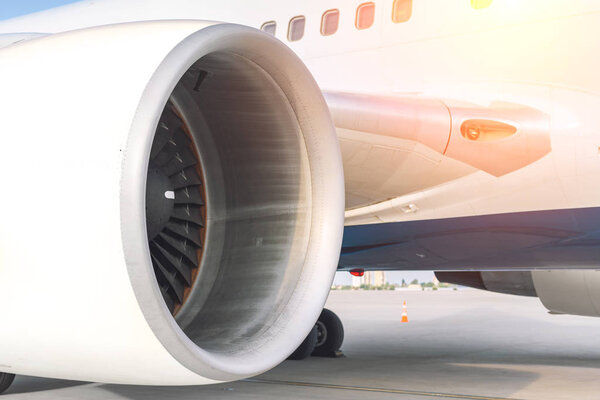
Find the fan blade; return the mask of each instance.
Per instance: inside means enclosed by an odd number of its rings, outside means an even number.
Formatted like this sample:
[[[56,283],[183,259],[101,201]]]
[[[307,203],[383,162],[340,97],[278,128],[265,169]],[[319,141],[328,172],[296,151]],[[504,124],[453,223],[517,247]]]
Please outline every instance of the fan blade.
[[[178,130],[174,132],[170,132],[167,136],[167,141],[162,147],[153,160],[154,163],[159,166],[163,166],[175,158],[176,154],[184,149],[189,149],[190,144],[191,142],[182,129],[178,129]]]
[[[177,235],[189,240],[199,247],[202,247],[202,243],[200,234],[200,230],[193,224],[189,223],[185,221],[179,221],[172,219],[166,224],[165,228],[171,232]]]
[[[167,230],[161,233],[155,238],[155,242],[167,251],[172,258],[172,262],[178,269],[187,281],[189,281],[191,277],[191,270],[199,266],[197,250],[200,249],[193,243],[187,239],[170,235]],[[184,259],[181,263],[181,269],[179,269],[180,265],[178,260],[182,255]]]
[[[168,142],[170,137],[181,128],[182,122],[176,114],[171,110],[167,108],[162,115],[157,127],[151,151],[150,158],[152,160],[157,156],[162,149]]]
[[[174,175],[170,176],[170,181],[174,189],[179,189],[188,186],[197,186],[202,184],[202,180],[199,175],[195,167],[190,167],[180,171]]]
[[[179,220],[191,222],[201,227],[205,226],[204,225],[204,221],[201,212],[201,208],[197,206],[188,204],[181,204],[175,206],[172,213],[172,217]]]
[[[196,186],[192,186],[190,187],[186,187],[179,189],[175,191],[175,204],[193,204],[203,206],[204,202],[202,198],[202,193],[200,187]]]
[[[174,300],[173,299],[169,289],[167,287],[159,286],[162,295],[169,310],[172,315],[173,313],[176,305]]]
[[[196,159],[193,153],[187,148],[179,148],[177,152],[174,154],[173,158],[161,167],[161,168],[167,176],[171,176],[176,174],[188,167],[196,165]]]
[[[182,282],[177,278],[177,273],[168,267],[168,262],[157,254],[152,256],[152,260],[166,279],[176,295],[179,303],[183,303],[184,293],[184,286]]]

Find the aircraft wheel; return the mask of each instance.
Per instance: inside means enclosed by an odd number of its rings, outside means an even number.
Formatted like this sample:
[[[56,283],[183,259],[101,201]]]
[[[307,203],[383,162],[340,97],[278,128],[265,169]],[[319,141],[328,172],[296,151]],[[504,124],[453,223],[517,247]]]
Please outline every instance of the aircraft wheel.
[[[317,341],[317,328],[315,325],[308,335],[298,348],[287,358],[293,360],[302,360],[310,356],[314,349]]]
[[[16,375],[12,374],[4,373],[0,373],[0,394],[7,390],[12,383]]]
[[[336,314],[330,310],[324,308],[316,324],[317,331],[317,342],[312,353],[313,356],[330,357],[334,357],[338,356],[344,337],[344,331],[342,322]]]

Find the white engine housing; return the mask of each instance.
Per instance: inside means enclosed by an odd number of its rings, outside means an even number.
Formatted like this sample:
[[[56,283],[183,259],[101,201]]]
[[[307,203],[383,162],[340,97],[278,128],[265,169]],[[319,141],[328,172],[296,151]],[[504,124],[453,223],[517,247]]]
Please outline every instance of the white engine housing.
[[[531,272],[536,291],[539,298],[545,307],[549,310],[555,313],[600,317],[600,271],[594,270],[551,270],[549,271],[533,271]]]
[[[260,373],[280,363],[301,343],[322,310],[337,266],[343,230],[344,194],[342,165],[337,139],[324,99],[307,69],[287,47],[260,31],[236,25],[188,21],[164,21],[114,25],[68,32],[29,40],[0,49],[0,107],[2,114],[0,157],[0,181],[3,185],[0,212],[0,323],[0,372],[104,382],[162,385],[200,384],[239,379]],[[287,239],[286,256],[276,263],[266,259],[264,274],[246,274],[229,264],[229,273],[240,278],[219,293],[238,304],[248,303],[249,320],[263,320],[262,329],[247,330],[232,319],[221,340],[212,338],[209,347],[187,335],[165,306],[150,261],[144,209],[149,152],[161,113],[181,78],[195,62],[215,53],[242,60],[248,68],[239,79],[263,79],[269,87],[247,101],[269,103],[274,95],[287,111],[273,116],[266,109],[261,118],[295,128],[282,132],[274,128],[270,135],[298,139],[298,201],[285,204],[297,229]],[[223,218],[247,218],[243,199],[239,209],[208,217],[213,225]],[[251,157],[244,163],[231,158],[228,175],[261,162],[261,157]],[[265,166],[265,178],[273,188],[290,182],[277,182],[278,173]],[[271,237],[251,237],[257,249],[266,247]],[[271,144],[274,155],[285,153],[276,140]],[[207,196],[217,198],[219,190],[207,187]],[[263,211],[268,216],[272,205],[264,204]],[[264,285],[272,275],[278,284]]]

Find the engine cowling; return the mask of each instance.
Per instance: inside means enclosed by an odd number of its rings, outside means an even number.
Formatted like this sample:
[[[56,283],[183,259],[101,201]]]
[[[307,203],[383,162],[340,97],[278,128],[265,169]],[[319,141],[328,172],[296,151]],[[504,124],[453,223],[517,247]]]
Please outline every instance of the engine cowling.
[[[435,274],[438,280],[443,282],[461,285],[475,288],[499,293],[526,296],[537,296],[537,295],[530,271],[436,271]]]
[[[600,271],[594,270],[551,270],[549,271],[533,271],[531,272],[538,296],[545,307],[553,313],[600,317]]]
[[[435,272],[436,277],[441,281],[500,293],[538,297],[544,306],[553,313],[560,314],[568,314],[600,317],[600,271],[592,270],[557,269],[555,270],[512,271],[441,271]]]
[[[344,191],[341,159],[335,131],[322,96],[308,70],[288,48],[267,34],[241,26],[193,21],[163,21],[114,25],[69,32],[25,41],[0,50],[2,128],[0,152],[0,181],[4,185],[0,221],[0,303],[4,304],[0,325],[0,371],[23,374],[105,382],[165,385],[197,384],[239,379],[263,372],[283,361],[302,341],[322,311],[337,264],[343,231]]]

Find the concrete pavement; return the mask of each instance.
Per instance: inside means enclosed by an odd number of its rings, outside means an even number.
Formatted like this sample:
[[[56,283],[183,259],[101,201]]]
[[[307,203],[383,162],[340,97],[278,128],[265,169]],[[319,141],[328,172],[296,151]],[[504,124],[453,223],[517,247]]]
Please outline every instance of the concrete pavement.
[[[338,359],[316,358],[300,361],[287,361],[273,370],[252,380],[211,386],[181,387],[147,387],[82,383],[18,376],[13,386],[2,399],[166,399],[370,399],[389,398],[410,399],[445,398],[486,400],[491,399],[578,399],[600,399],[600,319],[561,315],[549,315],[537,299],[503,295],[471,290],[415,292],[332,291],[327,306],[338,314],[344,323],[346,334],[343,350],[347,357]],[[400,323],[402,300],[407,300],[409,323]]]

